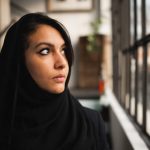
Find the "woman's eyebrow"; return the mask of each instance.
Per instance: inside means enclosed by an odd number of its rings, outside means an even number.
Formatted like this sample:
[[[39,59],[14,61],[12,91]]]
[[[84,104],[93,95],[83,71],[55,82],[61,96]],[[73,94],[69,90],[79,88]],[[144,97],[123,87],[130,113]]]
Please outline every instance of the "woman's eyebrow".
[[[34,48],[37,48],[42,45],[46,45],[50,47],[54,47],[54,44],[46,42],[39,42],[41,43],[35,44]],[[64,43],[60,46],[62,47],[66,47],[66,44]]]
[[[45,42],[41,42],[37,44],[35,44],[34,48],[36,48],[42,45],[46,45],[50,47],[53,47],[54,45],[50,43]]]

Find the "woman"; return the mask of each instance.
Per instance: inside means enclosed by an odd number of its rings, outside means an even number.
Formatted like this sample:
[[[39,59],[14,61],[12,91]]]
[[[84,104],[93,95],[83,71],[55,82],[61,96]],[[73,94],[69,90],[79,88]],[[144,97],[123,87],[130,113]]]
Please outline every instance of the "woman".
[[[6,35],[0,55],[0,108],[0,123],[0,149],[3,150],[79,150],[107,150],[107,145],[105,137],[103,122],[98,112],[82,107],[76,99],[69,93],[68,86],[73,58],[73,51],[70,39],[65,29],[61,23],[40,13],[32,13],[24,16],[9,29]]]

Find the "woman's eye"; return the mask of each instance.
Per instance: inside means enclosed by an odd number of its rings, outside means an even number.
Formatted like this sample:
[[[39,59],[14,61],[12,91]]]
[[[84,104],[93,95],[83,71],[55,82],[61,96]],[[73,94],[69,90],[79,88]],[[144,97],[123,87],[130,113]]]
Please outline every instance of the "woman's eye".
[[[67,48],[63,48],[61,51],[62,54],[65,55],[66,49]]]
[[[43,49],[39,52],[41,53],[39,54],[46,55],[49,53],[49,49],[45,49],[47,48]]]
[[[64,55],[65,54],[65,50],[63,50],[60,52]]]

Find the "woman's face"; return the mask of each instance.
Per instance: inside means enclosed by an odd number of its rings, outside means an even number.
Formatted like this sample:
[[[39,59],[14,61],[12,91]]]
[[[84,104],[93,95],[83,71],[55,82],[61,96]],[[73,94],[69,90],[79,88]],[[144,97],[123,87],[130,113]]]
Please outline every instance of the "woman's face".
[[[65,87],[65,83],[68,75],[69,69],[68,63],[65,55],[65,51],[66,47],[65,42],[58,30],[50,26],[46,25],[39,25],[37,29],[34,33],[29,36],[29,46],[27,50],[25,52],[25,62],[28,70],[33,79],[37,84],[39,87],[49,92],[54,93],[60,93],[64,91]]]

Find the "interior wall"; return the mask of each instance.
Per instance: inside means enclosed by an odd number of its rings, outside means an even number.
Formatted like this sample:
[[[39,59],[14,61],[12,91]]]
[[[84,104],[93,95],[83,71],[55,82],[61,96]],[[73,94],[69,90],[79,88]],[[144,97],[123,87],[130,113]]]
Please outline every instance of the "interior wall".
[[[10,13],[10,4],[9,6],[10,0],[0,0],[0,33],[3,29],[4,30],[5,27],[8,26],[11,20]],[[4,39],[4,34],[2,38],[0,38],[0,48],[2,44]]]

